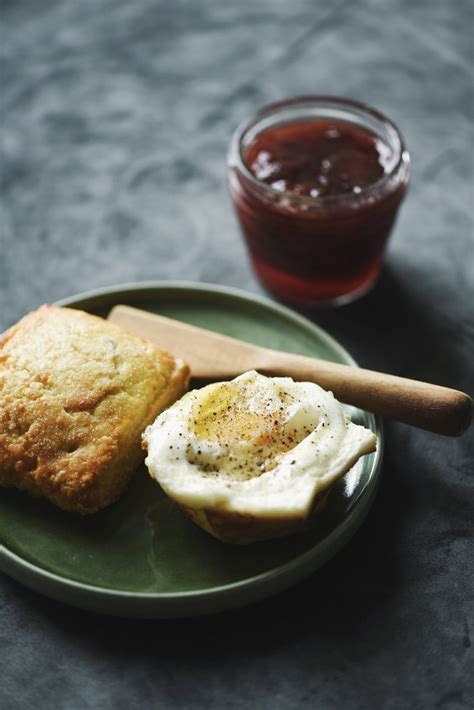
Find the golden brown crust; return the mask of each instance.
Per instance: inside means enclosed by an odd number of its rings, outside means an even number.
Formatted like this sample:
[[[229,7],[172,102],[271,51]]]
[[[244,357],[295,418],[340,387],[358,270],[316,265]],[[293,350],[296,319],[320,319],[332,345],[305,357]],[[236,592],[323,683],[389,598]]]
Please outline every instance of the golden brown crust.
[[[189,381],[189,367],[168,353],[104,320],[73,309],[43,306],[25,317],[0,338],[0,486],[13,486],[49,500],[65,510],[87,513],[94,512],[112,503],[121,493],[144,456],[141,446],[141,434],[159,413],[184,393]]]

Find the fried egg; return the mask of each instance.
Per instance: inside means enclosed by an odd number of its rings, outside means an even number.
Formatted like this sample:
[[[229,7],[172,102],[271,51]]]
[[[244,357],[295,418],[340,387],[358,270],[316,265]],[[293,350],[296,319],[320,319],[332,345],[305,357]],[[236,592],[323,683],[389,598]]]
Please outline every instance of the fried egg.
[[[373,432],[352,422],[332,393],[312,383],[295,381],[285,377],[271,378],[251,370],[228,382],[215,383],[190,392],[161,414],[142,436],[148,452],[146,463],[150,474],[193,520],[218,537],[225,538],[212,522],[213,517],[229,529],[230,522],[241,531],[234,536],[252,539],[253,533],[245,534],[245,521],[252,527],[258,521],[258,539],[285,533],[289,521],[305,521],[314,508],[315,500],[350,469],[361,456],[375,450],[376,438]],[[251,540],[229,539],[234,542]]]

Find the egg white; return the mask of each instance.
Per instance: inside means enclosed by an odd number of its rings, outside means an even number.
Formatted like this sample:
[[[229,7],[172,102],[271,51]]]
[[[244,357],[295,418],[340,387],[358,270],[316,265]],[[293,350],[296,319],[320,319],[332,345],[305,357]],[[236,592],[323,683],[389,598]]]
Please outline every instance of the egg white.
[[[148,427],[143,436],[148,452],[145,462],[152,477],[157,480],[165,492],[179,504],[194,509],[216,509],[266,518],[305,517],[311,510],[315,497],[347,472],[361,456],[375,450],[376,438],[373,432],[352,422],[332,394],[315,384],[295,382],[290,378],[269,378],[250,370],[231,382],[231,391],[238,394],[238,406],[229,404],[229,414],[225,408],[216,412],[216,424],[210,418],[209,430],[214,434],[206,439],[206,427],[201,427],[201,436],[196,436],[200,426],[199,412],[213,396],[226,394],[229,383],[215,383],[187,394],[165,411]],[[257,452],[261,450],[261,422],[265,432],[275,416],[275,425],[270,438],[278,452],[275,456],[267,446],[265,462],[259,463]],[[288,441],[278,441],[278,437],[294,436],[298,443],[287,448]],[[226,439],[226,422],[232,423],[232,436]],[[242,422],[241,436],[235,436],[235,426]],[[246,462],[251,472],[247,477],[245,469]],[[237,421],[229,420],[230,416],[237,417]]]

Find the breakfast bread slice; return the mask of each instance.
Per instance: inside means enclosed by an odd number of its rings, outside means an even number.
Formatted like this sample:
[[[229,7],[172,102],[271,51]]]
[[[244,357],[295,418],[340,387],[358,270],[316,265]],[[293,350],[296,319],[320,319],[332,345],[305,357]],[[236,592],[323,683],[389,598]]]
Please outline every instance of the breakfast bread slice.
[[[92,513],[109,505],[120,496],[144,455],[141,445],[141,434],[157,415],[184,393],[189,382],[189,368],[185,363],[150,343],[100,318],[77,310],[46,305],[27,315],[0,338],[0,486],[12,486],[48,500],[63,509],[83,514]]]

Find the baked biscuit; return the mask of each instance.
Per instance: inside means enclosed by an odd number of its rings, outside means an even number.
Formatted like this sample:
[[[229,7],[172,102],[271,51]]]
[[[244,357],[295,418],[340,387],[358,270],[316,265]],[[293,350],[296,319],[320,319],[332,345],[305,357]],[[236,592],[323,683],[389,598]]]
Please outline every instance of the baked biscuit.
[[[77,310],[46,305],[27,315],[0,338],[0,485],[18,488],[47,499],[64,510],[82,513],[92,513],[109,505],[119,497],[144,455],[141,445],[141,434],[157,415],[184,393],[189,379],[189,366],[168,353],[102,319]]]

